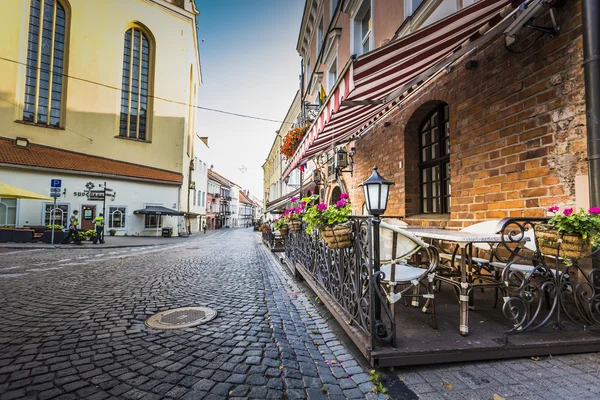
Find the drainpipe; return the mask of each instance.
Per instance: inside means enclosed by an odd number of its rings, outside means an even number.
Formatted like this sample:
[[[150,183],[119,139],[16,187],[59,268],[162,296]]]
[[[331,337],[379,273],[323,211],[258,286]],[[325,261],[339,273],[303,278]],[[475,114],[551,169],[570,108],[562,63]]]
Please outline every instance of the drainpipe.
[[[584,59],[585,90],[586,102],[587,139],[589,170],[588,169],[590,196],[590,206],[600,206],[600,3],[596,0],[582,0],[582,20]]]

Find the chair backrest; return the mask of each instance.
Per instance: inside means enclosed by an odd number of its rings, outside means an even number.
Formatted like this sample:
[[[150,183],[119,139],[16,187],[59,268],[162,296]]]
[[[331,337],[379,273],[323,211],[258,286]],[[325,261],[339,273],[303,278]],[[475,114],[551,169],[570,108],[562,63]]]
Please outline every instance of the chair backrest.
[[[395,254],[390,255],[389,258],[385,258],[385,260],[391,260],[392,258],[397,261],[400,260],[407,259],[417,252],[422,248],[426,248],[430,246],[421,240],[412,233],[397,226],[382,222],[380,226],[384,232],[387,230],[392,232],[393,242],[392,244],[395,248]],[[380,258],[384,261],[383,257]]]
[[[387,229],[380,229],[380,259],[386,261],[393,259],[394,239],[394,231]],[[386,218],[382,219],[382,223],[384,223],[395,226],[401,228],[405,228],[409,225],[405,221],[395,218]]]
[[[466,232],[480,234],[497,234],[499,231],[498,225],[501,220],[490,220],[477,223],[465,228],[461,229],[462,232]],[[491,250],[490,244],[484,243],[474,243],[473,246],[482,250],[486,250],[487,251]]]

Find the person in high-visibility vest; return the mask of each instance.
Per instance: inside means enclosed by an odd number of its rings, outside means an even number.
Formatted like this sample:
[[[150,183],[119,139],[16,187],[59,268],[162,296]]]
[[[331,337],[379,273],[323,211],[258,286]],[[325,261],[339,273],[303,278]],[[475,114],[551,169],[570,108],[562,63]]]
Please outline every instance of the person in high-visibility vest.
[[[104,239],[103,235],[104,231],[104,220],[103,215],[104,214],[100,213],[99,214],[94,220],[94,222],[96,230],[96,236],[94,237],[93,244],[97,244],[98,240],[99,240],[102,245],[104,243]]]
[[[62,243],[65,244],[70,242],[71,238],[73,238],[73,239],[77,245],[82,245],[82,244],[77,227],[79,223],[78,218],[78,210],[74,210],[72,215],[69,220],[69,230],[68,234],[64,239]]]

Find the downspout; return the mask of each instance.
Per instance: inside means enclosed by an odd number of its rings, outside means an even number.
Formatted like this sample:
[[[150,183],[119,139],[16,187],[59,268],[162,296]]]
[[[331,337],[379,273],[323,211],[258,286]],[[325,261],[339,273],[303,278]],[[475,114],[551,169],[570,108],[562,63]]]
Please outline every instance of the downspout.
[[[583,64],[584,68],[586,108],[588,165],[588,175],[590,194],[590,206],[600,206],[600,5],[598,0],[582,0],[582,21],[584,60]]]

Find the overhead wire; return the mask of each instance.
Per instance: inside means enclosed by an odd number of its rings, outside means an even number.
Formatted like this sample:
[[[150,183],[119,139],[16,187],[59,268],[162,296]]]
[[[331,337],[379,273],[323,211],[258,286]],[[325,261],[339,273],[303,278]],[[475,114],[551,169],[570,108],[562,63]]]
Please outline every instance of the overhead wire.
[[[195,108],[200,110],[224,114],[244,118],[276,123],[294,123],[297,121],[288,121],[278,120],[261,117],[212,108],[202,106],[194,105],[184,102],[153,95],[149,94],[146,97],[166,102],[185,106]],[[118,91],[122,91],[122,88],[84,78],[74,76],[63,73],[60,76],[73,80],[75,80],[91,84]],[[42,72],[53,73],[51,70],[36,66],[30,66],[26,63],[0,56],[0,60],[2,60],[34,69],[39,70]]]

